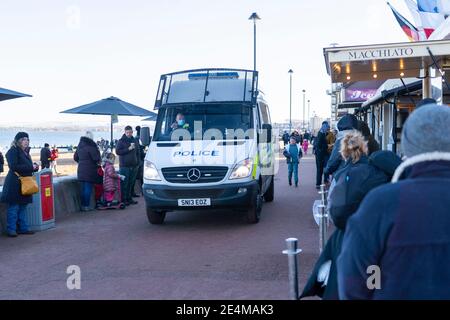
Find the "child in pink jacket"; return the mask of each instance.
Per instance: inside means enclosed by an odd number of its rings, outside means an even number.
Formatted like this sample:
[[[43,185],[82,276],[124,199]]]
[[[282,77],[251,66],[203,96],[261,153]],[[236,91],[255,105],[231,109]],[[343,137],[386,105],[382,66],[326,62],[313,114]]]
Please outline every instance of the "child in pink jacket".
[[[103,162],[104,174],[103,189],[104,187],[105,200],[108,206],[113,201],[119,184],[118,181],[121,177],[116,171],[114,167],[115,159],[115,155],[112,153],[108,153],[105,158]]]
[[[303,148],[304,154],[307,155],[307,153],[309,146],[308,140],[304,139],[302,146]]]

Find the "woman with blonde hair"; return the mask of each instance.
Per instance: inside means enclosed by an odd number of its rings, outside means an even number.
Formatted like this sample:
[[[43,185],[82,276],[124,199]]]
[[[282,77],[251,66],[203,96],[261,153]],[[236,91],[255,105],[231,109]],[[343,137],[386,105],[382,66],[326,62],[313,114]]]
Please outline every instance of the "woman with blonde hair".
[[[348,220],[358,209],[360,204],[366,195],[373,189],[388,182],[401,162],[400,158],[391,151],[377,151],[368,158],[368,149],[367,142],[363,135],[357,130],[351,130],[341,139],[340,154],[345,162],[344,167],[336,172],[330,188],[328,203],[328,211],[336,229],[328,241],[325,248],[315,266],[313,273],[301,297],[318,295],[326,299],[335,300],[339,299],[337,272],[337,259],[341,251],[342,242]]]

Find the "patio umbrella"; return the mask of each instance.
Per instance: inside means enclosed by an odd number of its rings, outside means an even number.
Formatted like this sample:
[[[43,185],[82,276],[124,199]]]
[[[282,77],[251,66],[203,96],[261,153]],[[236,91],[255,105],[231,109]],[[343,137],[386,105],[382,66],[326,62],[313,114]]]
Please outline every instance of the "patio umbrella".
[[[106,115],[111,115],[111,146],[113,142],[113,123],[117,122],[117,116],[153,116],[156,114],[150,111],[121,100],[115,97],[111,97],[78,107],[63,111],[60,113],[77,114]]]
[[[156,121],[157,117],[157,115],[155,112],[155,114],[149,117],[142,120],[143,121]]]
[[[23,97],[33,97],[30,95],[26,94],[10,90],[2,88],[0,88],[0,101]]]

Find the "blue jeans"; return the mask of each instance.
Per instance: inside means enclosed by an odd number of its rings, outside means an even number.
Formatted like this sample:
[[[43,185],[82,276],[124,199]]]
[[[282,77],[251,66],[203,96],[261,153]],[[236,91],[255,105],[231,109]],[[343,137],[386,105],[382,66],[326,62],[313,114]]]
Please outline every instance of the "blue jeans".
[[[10,204],[8,205],[7,214],[7,232],[11,234],[13,234],[17,232],[17,223],[19,226],[19,232],[24,232],[29,231],[29,229],[26,220],[26,211],[27,205]]]
[[[93,189],[93,183],[86,182],[82,182],[81,185],[82,186],[81,193],[81,206],[84,207],[90,207],[91,200]]]
[[[290,162],[288,165],[288,178],[290,183],[292,180],[292,176],[294,176],[294,180],[296,185],[298,185],[299,180],[298,173],[298,169],[299,163],[297,162]]]

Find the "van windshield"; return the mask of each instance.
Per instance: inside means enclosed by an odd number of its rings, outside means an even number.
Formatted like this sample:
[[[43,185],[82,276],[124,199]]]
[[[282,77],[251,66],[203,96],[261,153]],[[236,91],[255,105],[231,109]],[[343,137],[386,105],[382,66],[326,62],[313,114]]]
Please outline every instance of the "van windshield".
[[[251,106],[239,104],[204,104],[200,105],[178,106],[163,107],[159,110],[158,117],[155,129],[154,141],[204,140],[226,139],[232,135],[236,137],[232,132],[238,132],[242,139],[246,138],[254,125],[252,115],[253,109]]]

